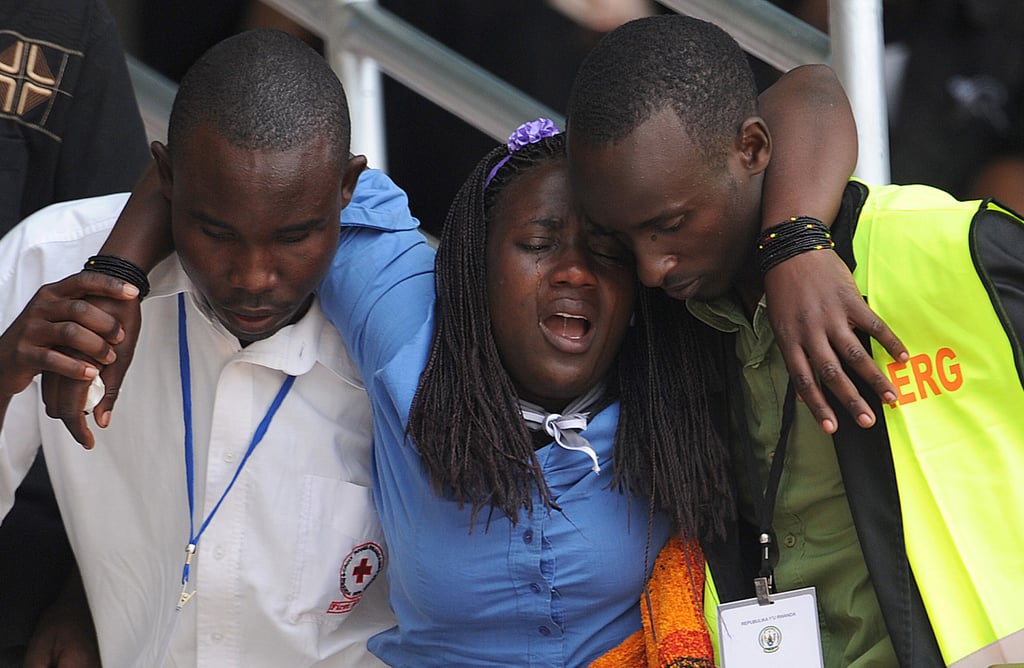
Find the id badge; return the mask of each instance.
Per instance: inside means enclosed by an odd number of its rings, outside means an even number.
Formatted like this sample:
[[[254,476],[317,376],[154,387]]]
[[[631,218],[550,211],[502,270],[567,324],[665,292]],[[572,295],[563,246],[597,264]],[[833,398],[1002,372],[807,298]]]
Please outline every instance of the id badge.
[[[780,667],[823,668],[823,659],[814,586],[797,590],[773,594],[769,604],[761,605],[756,598],[722,604],[717,607],[718,631],[722,668]]]

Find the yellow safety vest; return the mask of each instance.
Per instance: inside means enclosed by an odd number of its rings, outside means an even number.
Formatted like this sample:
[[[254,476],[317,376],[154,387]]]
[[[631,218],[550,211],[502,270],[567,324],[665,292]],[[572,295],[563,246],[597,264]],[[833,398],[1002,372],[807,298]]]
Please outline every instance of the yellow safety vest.
[[[907,364],[898,364],[873,340],[873,356],[899,391],[898,405],[885,408],[885,418],[892,450],[909,560],[946,665],[961,668],[1024,660],[1024,393],[1010,342],[972,259],[969,232],[979,206],[1006,212],[995,205],[956,201],[941,191],[922,186],[871,187],[854,234],[855,279],[872,309],[900,336],[912,356]]]
[[[721,653],[718,635],[717,612],[717,607],[720,603],[720,599],[714,583],[710,567],[706,565],[705,573],[704,605],[703,609],[705,621],[707,625],[712,647],[714,651],[714,659],[716,667],[721,665]]]

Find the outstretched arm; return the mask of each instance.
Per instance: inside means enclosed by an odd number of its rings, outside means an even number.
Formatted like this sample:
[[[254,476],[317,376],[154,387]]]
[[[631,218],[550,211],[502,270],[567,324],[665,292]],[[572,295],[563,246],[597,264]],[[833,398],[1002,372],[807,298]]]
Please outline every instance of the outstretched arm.
[[[115,256],[129,260],[147,272],[172,251],[169,205],[161,193],[159,175],[153,163],[140,179],[99,254]],[[141,324],[140,300],[112,300],[89,296],[88,301],[121,323],[124,334],[113,348],[117,358],[100,368],[105,387],[105,394],[93,412],[96,425],[108,427],[112,409],[119,392],[120,384],[132,359]],[[94,438],[82,411],[89,384],[65,374],[44,372],[42,379],[42,397],[49,416],[61,419],[74,438],[89,449],[94,443]],[[82,271],[79,276],[96,273]]]
[[[843,191],[856,165],[858,146],[855,120],[847,96],[832,69],[824,65],[806,65],[793,68],[758,97],[759,111],[768,124],[773,140],[771,164],[766,172],[762,198],[762,211],[766,228],[794,215],[815,216],[829,225],[838,213]]]
[[[115,256],[128,260],[148,272],[173,251],[170,218],[170,205],[162,192],[158,170],[155,162],[151,162],[135,186],[123,210],[98,254]]]
[[[846,266],[835,252],[805,252],[770,269],[764,279],[769,318],[796,389],[825,432],[833,433],[839,423],[823,392],[824,384],[863,428],[875,424],[875,415],[843,369],[844,363],[869,384],[886,404],[896,399],[895,390],[852,331],[859,328],[878,340],[896,360],[906,361],[908,354],[902,343],[881,319],[866,305]],[[760,96],[760,110],[773,134],[773,157],[765,178],[762,207],[764,229],[795,216],[812,216],[830,225],[839,210],[842,193],[857,161],[856,127],[848,99],[831,69],[823,65],[806,65],[791,70]]]
[[[93,272],[82,272],[56,283],[43,286],[0,337],[0,415],[0,425],[12,397],[25,389],[37,374],[47,372],[70,378],[88,385],[97,374],[100,365],[112,362],[116,356],[112,347],[124,338],[124,332],[116,319],[83,300],[86,296],[97,296],[114,300],[133,300],[139,294],[136,288],[117,279]],[[76,351],[77,357],[64,351]]]

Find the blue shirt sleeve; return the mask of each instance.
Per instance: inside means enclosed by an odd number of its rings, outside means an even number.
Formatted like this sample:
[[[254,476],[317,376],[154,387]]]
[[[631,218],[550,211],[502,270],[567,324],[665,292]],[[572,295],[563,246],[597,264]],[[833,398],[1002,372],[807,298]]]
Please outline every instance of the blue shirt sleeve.
[[[406,195],[384,174],[376,170],[367,170],[360,177],[351,202],[342,212],[339,246],[330,270],[319,289],[322,308],[329,319],[339,330],[367,382],[430,319],[434,303],[434,252],[418,228],[418,222],[410,213]]]

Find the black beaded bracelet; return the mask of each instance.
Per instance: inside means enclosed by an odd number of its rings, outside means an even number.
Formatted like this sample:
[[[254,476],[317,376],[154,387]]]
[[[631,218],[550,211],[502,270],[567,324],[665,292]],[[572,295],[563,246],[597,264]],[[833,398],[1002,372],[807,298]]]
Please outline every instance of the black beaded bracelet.
[[[830,230],[818,219],[805,216],[797,216],[789,219],[762,232],[759,238],[757,250],[757,259],[762,276],[778,264],[806,251],[832,249],[835,245],[831,238]]]
[[[150,286],[146,273],[139,267],[130,261],[115,256],[105,255],[97,255],[89,258],[82,269],[89,271],[93,271],[114,277],[134,285],[139,291],[138,298],[141,300],[149,294]]]

